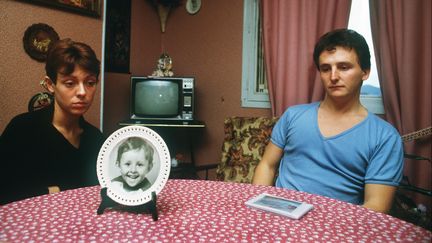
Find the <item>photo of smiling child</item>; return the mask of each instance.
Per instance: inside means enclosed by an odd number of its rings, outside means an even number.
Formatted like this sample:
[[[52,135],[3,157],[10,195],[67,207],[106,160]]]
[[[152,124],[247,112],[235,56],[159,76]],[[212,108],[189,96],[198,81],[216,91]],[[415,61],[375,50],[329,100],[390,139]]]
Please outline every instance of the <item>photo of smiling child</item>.
[[[111,180],[113,187],[129,192],[138,192],[147,190],[151,186],[151,182],[146,177],[153,167],[153,161],[154,151],[153,147],[140,137],[130,137],[120,144],[117,153],[117,158],[115,162],[116,165],[120,170],[121,175]]]

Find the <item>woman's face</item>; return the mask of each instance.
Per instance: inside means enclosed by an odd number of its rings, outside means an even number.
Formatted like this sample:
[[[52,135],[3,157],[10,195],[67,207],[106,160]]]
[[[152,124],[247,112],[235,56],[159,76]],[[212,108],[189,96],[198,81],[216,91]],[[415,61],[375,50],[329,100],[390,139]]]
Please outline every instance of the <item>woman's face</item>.
[[[119,162],[119,166],[122,178],[130,187],[134,187],[140,183],[144,180],[146,175],[149,171],[149,161],[145,157],[145,151],[142,147],[138,149],[130,150],[123,153]]]
[[[60,111],[67,117],[74,116],[82,116],[90,107],[97,89],[98,78],[88,73],[78,66],[76,66],[74,72],[69,75],[65,75],[58,73],[56,85],[48,78],[46,78],[47,87],[50,92],[52,92],[55,98],[55,108],[57,112]]]

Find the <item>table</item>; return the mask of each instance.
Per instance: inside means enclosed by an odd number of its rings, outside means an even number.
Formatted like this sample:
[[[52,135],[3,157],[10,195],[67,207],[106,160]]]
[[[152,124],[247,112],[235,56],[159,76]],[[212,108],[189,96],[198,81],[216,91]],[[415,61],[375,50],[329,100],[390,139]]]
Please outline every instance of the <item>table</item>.
[[[359,206],[316,195],[268,186],[256,186],[249,184],[232,183],[198,180],[168,180],[167,184],[158,196],[157,206],[160,218],[154,222],[150,214],[140,214],[108,209],[101,215],[95,215],[100,202],[99,186],[70,190],[50,195],[45,195],[8,204],[0,207],[0,242],[56,241],[61,242],[109,242],[113,241],[128,242],[271,242],[301,241],[332,242],[368,242],[372,241],[389,242],[431,242],[432,233],[422,228],[393,217],[372,211]],[[315,208],[299,220],[292,219],[247,207],[244,203],[250,198],[264,192],[312,204]]]

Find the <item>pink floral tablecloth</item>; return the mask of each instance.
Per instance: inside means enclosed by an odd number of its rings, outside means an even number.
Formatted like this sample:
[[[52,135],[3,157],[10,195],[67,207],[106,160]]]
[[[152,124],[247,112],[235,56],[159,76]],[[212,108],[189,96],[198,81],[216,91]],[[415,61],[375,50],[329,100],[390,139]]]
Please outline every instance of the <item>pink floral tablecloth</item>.
[[[364,208],[324,197],[279,188],[235,183],[195,180],[169,180],[158,196],[157,204],[159,219],[154,222],[150,214],[140,214],[110,209],[106,209],[102,215],[96,215],[101,199],[99,186],[66,191],[54,194],[37,197],[0,206],[0,242],[162,242],[313,242],[432,242],[432,233],[422,228],[384,214],[374,212]],[[247,207],[244,203],[250,198],[264,192],[312,204],[315,208],[299,220],[296,220]]]

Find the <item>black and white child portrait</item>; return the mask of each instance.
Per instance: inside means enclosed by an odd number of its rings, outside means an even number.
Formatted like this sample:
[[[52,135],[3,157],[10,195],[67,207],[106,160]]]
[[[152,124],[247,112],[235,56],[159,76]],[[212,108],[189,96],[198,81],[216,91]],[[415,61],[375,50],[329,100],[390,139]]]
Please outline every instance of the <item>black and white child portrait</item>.
[[[146,191],[152,184],[156,180],[150,175],[150,171],[158,164],[158,156],[151,144],[141,137],[129,137],[119,144],[117,151],[117,155],[115,157],[115,167],[120,174],[120,175],[114,177],[111,181],[113,189],[118,190],[122,192],[133,193]]]

